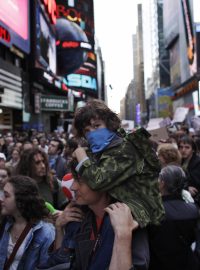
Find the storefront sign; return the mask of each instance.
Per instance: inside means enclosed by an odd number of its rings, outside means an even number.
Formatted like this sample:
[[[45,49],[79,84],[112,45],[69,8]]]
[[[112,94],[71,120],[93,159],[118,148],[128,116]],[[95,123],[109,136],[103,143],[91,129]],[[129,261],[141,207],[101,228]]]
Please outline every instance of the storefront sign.
[[[198,82],[197,80],[193,80],[185,86],[183,87],[175,93],[175,94],[172,98],[172,100],[174,100],[180,97],[185,95],[186,94],[190,92],[192,92],[196,90],[198,90]]]
[[[46,111],[67,111],[68,105],[68,101],[67,96],[54,96],[42,95],[41,98],[41,110]]]

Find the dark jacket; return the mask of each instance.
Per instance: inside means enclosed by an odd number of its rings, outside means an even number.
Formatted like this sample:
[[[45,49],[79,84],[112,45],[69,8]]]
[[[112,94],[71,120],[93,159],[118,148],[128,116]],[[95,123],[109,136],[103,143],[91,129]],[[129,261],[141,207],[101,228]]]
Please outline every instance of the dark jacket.
[[[198,189],[199,193],[200,191],[200,157],[195,154],[194,153],[190,161],[189,162],[186,173],[187,179],[187,184],[188,186],[192,186]]]
[[[63,176],[67,173],[67,163],[66,159],[59,155],[56,160],[55,167],[56,175],[60,181],[61,179],[62,181]]]
[[[163,202],[166,214],[165,219],[160,226],[151,226],[149,229],[150,257],[150,265],[149,270],[198,270],[198,264],[197,259],[193,252],[191,248],[191,244],[195,241],[196,235],[197,222],[199,218],[199,209],[195,204],[191,203],[187,203],[182,200],[181,197],[167,196],[163,196]]]
[[[98,241],[94,240],[91,240],[91,232],[93,227],[94,235],[96,234],[96,221],[93,212],[90,210],[88,210],[84,219],[82,223],[72,222],[67,225],[65,230],[65,234],[61,249],[60,254],[64,254],[63,257],[63,262],[67,263],[67,258],[73,257],[72,254],[76,254],[72,260],[73,267],[69,269],[78,270],[108,270],[111,260],[114,241],[114,232],[108,215],[106,214],[103,220],[99,233]],[[149,262],[149,250],[147,234],[146,229],[139,229],[134,232],[133,239],[133,245],[132,249],[133,253],[133,259],[134,265],[136,270],[147,270]],[[55,251],[54,253],[51,254],[50,259],[51,266],[57,264],[58,259],[61,260],[61,257],[55,256]],[[96,246],[95,252],[94,250],[94,246]],[[57,250],[56,254],[58,254]]]

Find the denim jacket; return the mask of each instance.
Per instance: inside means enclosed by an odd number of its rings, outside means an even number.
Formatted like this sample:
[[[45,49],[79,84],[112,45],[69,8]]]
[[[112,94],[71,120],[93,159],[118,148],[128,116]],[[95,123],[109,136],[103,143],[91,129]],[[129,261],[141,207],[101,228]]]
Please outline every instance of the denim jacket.
[[[22,270],[26,269],[30,270],[34,270],[36,266],[47,260],[48,256],[48,250],[55,238],[55,230],[53,225],[49,223],[43,221],[39,221],[39,222],[33,225],[32,231],[27,240],[24,253],[21,259],[17,268],[17,270]],[[13,223],[12,221],[8,221],[5,226],[4,232],[1,239],[0,240],[0,269],[3,269],[7,255],[7,251],[9,239],[9,230],[11,227]]]

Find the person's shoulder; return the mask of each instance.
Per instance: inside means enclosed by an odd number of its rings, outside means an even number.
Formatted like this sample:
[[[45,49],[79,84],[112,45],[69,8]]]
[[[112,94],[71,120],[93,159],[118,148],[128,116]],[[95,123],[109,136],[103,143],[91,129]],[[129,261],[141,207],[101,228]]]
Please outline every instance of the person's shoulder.
[[[38,222],[34,224],[33,228],[33,232],[36,236],[37,234],[41,240],[45,238],[51,238],[49,237],[54,238],[55,236],[55,228],[53,224],[45,221],[43,220],[42,220],[38,221]]]

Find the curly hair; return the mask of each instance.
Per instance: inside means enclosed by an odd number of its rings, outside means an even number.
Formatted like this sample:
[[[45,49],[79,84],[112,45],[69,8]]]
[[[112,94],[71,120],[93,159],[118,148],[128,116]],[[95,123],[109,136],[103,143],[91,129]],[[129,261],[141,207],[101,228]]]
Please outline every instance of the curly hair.
[[[158,156],[159,157],[161,156],[164,160],[166,165],[170,164],[179,165],[181,164],[181,155],[179,151],[173,144],[169,143],[165,143],[160,145],[159,145],[157,150]]]
[[[14,176],[13,176],[6,182],[9,183],[13,186],[15,196],[16,204],[17,207],[23,217],[29,222],[34,222],[42,219],[48,216],[49,212],[45,205],[45,202],[39,194],[38,186],[37,185],[35,181],[31,178],[27,176],[20,175]]]
[[[21,175],[25,175],[30,177],[33,178],[35,169],[34,156],[38,154],[39,154],[43,157],[46,169],[46,178],[47,176],[46,182],[50,174],[49,168],[48,157],[46,153],[42,150],[38,148],[32,148],[34,149],[25,150],[22,154],[19,162],[16,167],[15,174],[16,175],[20,174]]]
[[[116,132],[120,126],[121,122],[121,121],[117,115],[117,114],[110,110],[101,100],[93,99],[94,100],[89,100],[84,107],[78,108],[75,113],[73,125],[77,133],[76,135],[80,137],[84,137],[84,128],[89,125],[90,125],[90,121],[93,119],[99,119],[104,121],[106,125],[107,128],[111,130]]]

